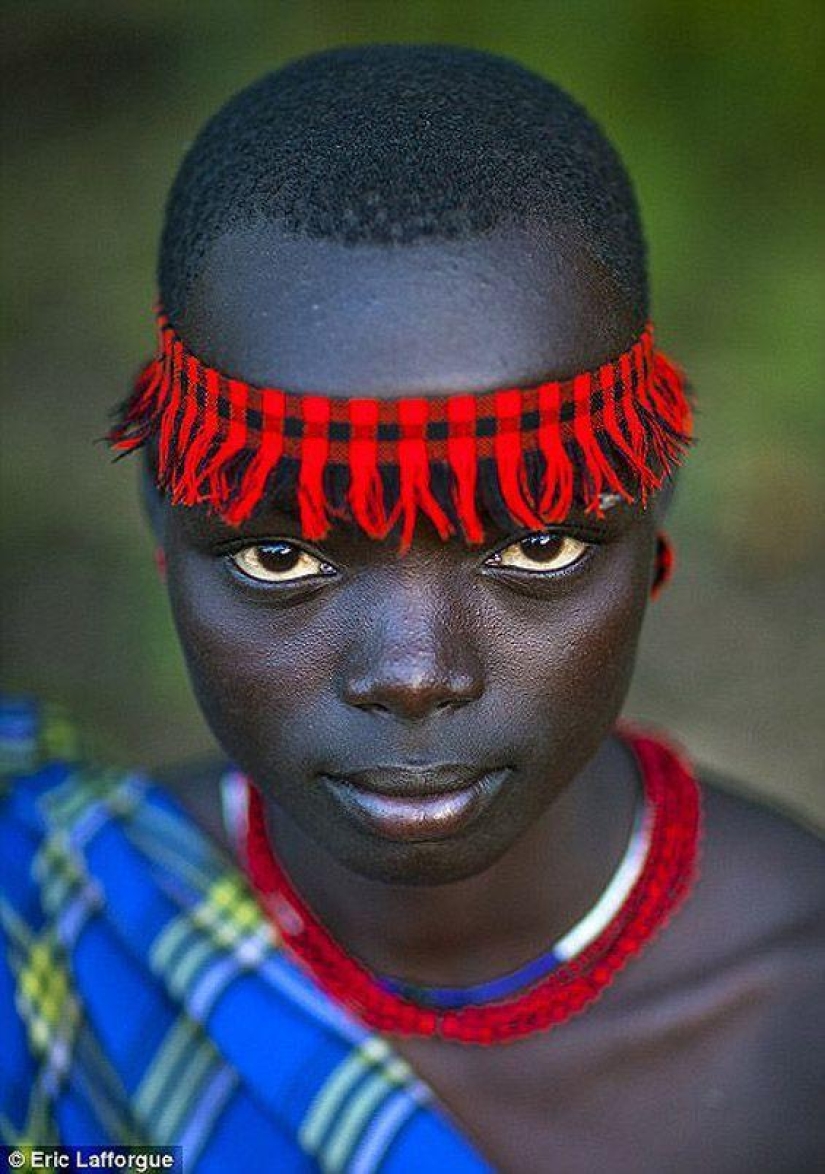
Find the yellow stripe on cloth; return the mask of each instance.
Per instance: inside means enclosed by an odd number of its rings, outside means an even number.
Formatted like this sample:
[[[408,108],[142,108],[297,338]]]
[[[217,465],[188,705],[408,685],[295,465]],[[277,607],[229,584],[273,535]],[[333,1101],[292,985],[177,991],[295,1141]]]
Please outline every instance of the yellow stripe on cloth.
[[[29,1019],[30,1040],[39,1055],[47,1051],[59,1027],[65,1034],[79,1019],[79,1009],[69,987],[67,975],[52,941],[45,937],[32,942],[27,960],[19,972],[18,981],[20,991],[32,1013]]]

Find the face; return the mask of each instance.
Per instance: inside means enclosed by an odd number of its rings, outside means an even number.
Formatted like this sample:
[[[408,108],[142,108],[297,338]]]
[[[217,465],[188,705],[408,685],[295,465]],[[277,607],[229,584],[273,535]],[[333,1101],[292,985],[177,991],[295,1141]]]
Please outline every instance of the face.
[[[544,534],[490,529],[482,548],[441,541],[422,524],[410,551],[400,558],[393,544],[376,542],[342,525],[321,544],[302,541],[295,519],[270,507],[236,530],[200,509],[165,508],[164,531],[173,613],[197,696],[216,737],[232,760],[255,780],[273,804],[341,863],[366,876],[406,884],[439,884],[480,873],[516,845],[593,755],[618,714],[628,684],[651,577],[653,512],[616,504],[600,520],[580,513]],[[252,230],[219,240],[177,326],[189,347],[207,362],[251,382],[333,394],[366,394],[391,397],[529,384],[593,367],[626,348],[641,328],[597,263],[571,241],[515,229],[465,243],[433,243],[389,249],[281,239],[273,230]]]

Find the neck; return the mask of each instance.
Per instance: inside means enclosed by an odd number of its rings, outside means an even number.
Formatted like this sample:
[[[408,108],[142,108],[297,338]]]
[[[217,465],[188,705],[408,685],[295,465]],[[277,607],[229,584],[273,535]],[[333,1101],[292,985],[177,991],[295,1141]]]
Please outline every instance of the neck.
[[[295,888],[338,942],[376,972],[394,975],[422,984],[471,984],[511,970],[545,951],[597,902],[626,850],[641,792],[635,761],[623,745],[611,737],[542,817],[494,864],[481,874],[449,884],[426,886],[397,885],[365,878],[334,859],[273,804],[269,814],[270,839]]]

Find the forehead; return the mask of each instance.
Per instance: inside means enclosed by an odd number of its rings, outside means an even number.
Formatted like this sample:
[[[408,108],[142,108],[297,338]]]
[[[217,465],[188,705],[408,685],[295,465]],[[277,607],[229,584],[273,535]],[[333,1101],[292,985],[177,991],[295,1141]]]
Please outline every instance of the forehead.
[[[320,239],[291,237],[269,224],[227,232],[214,244],[176,324],[188,347],[208,364],[250,383],[329,395],[364,395],[392,398],[533,384],[589,369],[625,350],[642,329],[627,300],[603,266],[568,232],[549,233],[546,228],[508,227],[468,241],[430,241],[396,246],[350,245]]]

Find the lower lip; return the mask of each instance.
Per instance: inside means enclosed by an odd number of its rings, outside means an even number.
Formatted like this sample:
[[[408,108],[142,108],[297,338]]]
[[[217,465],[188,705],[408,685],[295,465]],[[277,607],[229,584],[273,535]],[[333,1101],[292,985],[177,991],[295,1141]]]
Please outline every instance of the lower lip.
[[[399,797],[365,791],[342,779],[328,777],[324,780],[328,788],[349,812],[376,834],[388,839],[406,842],[436,841],[446,839],[461,831],[489,805],[500,790],[509,771],[505,768],[484,774],[464,790],[416,797]]]

